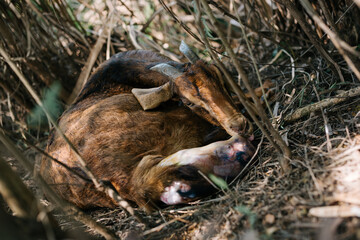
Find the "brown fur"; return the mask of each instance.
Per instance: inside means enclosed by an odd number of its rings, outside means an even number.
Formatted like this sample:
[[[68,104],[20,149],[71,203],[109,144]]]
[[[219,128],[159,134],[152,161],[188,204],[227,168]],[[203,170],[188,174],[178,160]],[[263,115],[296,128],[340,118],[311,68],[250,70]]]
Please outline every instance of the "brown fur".
[[[223,130],[217,130],[218,134],[213,134],[214,127],[211,123],[218,125],[227,124],[228,128],[241,133],[247,131],[247,122],[231,103],[226,93],[219,86],[214,66],[208,66],[200,61],[193,65],[175,63],[158,54],[147,51],[132,51],[116,55],[99,67],[90,78],[74,103],[59,119],[59,126],[78,150],[90,169],[97,178],[111,183],[122,197],[135,202],[140,206],[150,209],[159,201],[159,197],[164,188],[175,178],[181,178],[185,181],[190,181],[209,186],[192,168],[185,169],[174,166],[160,167],[156,165],[161,159],[182,149],[198,147],[210,142],[222,139],[227,136]],[[92,183],[83,180],[55,162],[44,157],[41,166],[41,172],[45,178],[62,197],[82,208],[97,207],[112,207],[116,206],[113,200],[95,189]],[[149,111],[143,111],[136,99],[130,92],[133,87],[154,87],[159,86],[169,81],[166,76],[148,69],[161,62],[166,62],[185,71],[183,75],[175,80],[175,90],[184,103],[196,104],[188,108],[175,100],[164,103],[157,109]],[[56,132],[52,131],[50,135],[47,151],[50,155],[72,168],[80,174],[84,174],[72,150]]]

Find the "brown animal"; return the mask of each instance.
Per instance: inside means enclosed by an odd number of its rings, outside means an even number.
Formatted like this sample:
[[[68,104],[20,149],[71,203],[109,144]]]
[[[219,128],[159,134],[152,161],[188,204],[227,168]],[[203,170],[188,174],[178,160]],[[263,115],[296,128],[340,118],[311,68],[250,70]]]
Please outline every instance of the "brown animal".
[[[59,126],[76,148],[96,178],[110,183],[123,198],[134,202],[148,210],[162,204],[176,204],[190,201],[212,193],[214,189],[199,172],[207,175],[211,173],[226,179],[235,177],[254,153],[254,149],[248,141],[239,135],[251,135],[251,126],[231,102],[220,83],[221,73],[214,65],[209,65],[200,60],[191,58],[191,63],[180,63],[174,62],[154,52],[137,50],[117,54],[100,66],[90,78],[75,101],[59,120]],[[44,156],[41,165],[41,172],[49,184],[64,198],[82,208],[99,207],[115,207],[116,203],[104,193],[96,190],[91,182],[83,180],[59,164]],[[50,135],[47,149],[48,153],[81,175],[85,175],[74,153],[61,137],[53,130]],[[190,50],[182,46],[186,56]],[[234,136],[228,140],[220,141],[228,138]]]

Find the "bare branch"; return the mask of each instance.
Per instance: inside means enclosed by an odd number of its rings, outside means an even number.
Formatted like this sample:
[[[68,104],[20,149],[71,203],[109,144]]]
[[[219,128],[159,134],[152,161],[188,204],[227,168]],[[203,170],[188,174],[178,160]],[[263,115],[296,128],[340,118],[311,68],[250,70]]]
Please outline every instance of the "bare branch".
[[[95,177],[87,166],[86,163],[78,151],[68,138],[64,134],[58,125],[49,112],[44,106],[39,97],[26,79],[7,54],[0,45],[0,53],[4,58],[9,65],[25,86],[37,103],[41,108],[44,112],[49,120],[54,126],[54,127],[59,134],[61,136],[74,152],[80,164],[82,169],[92,182],[99,191],[103,191],[107,193],[111,193],[110,197],[116,194],[119,195],[110,188],[110,187],[105,185],[104,183],[100,181]],[[137,220],[145,224],[146,222],[140,215],[136,213],[130,205],[124,200],[118,202],[119,206],[137,218]],[[121,197],[117,195],[117,199],[121,199]]]
[[[36,218],[39,213],[37,206],[36,199],[21,180],[18,175],[16,175],[8,164],[4,159],[0,157],[0,193],[11,209],[14,213],[16,215],[20,217],[29,218]]]
[[[241,89],[233,80],[228,71],[212,50],[212,48],[207,38],[206,37],[203,26],[200,20],[200,11],[198,11],[195,19],[200,31],[201,35],[202,38],[205,43],[207,48],[208,48],[213,60],[215,60],[220,69],[224,75],[227,82],[232,88],[238,97],[241,103],[259,128],[260,128],[264,135],[268,138],[270,143],[274,146],[276,150],[280,152],[281,150],[279,147],[273,140],[268,132],[257,118],[256,110],[254,106],[249,103],[245,95]],[[199,10],[200,4],[198,0],[196,2]]]
[[[350,46],[345,42],[341,40],[339,36],[328,27],[318,15],[312,7],[308,0],[301,0],[300,2],[304,8],[313,19],[319,26],[321,29],[327,33],[334,45],[338,50],[357,77],[359,80],[360,78],[360,71],[344,50],[352,54],[358,58],[360,58],[360,52],[358,52]]]
[[[351,89],[347,91],[330,98],[324,99],[321,101],[298,109],[290,115],[286,116],[284,119],[285,122],[290,122],[295,121],[313,112],[319,111],[322,108],[324,108],[332,106],[339,103],[343,102],[352,97],[355,97],[360,95],[360,87],[356,87],[358,88]]]
[[[45,192],[52,202],[53,201],[63,211],[67,214],[74,217],[74,218],[89,227],[103,236],[107,239],[117,239],[116,235],[108,229],[103,226],[95,221],[90,217],[69,203],[66,202],[57,196],[45,181],[40,174],[35,175],[35,179],[39,185],[43,188]],[[32,174],[34,167],[23,155],[7,137],[0,130],[0,140],[26,170]]]
[[[89,76],[93,66],[101,50],[103,45],[104,45],[106,40],[105,41],[106,34],[107,36],[108,29],[105,27],[98,38],[90,53],[82,71],[79,76],[75,86],[69,98],[68,99],[68,104],[72,103],[84,85]]]
[[[320,42],[314,37],[315,35],[314,31],[309,27],[302,12],[299,11],[294,4],[294,3],[288,0],[274,0],[277,2],[282,4],[289,10],[291,14],[299,23],[305,33],[311,41],[312,43],[319,52],[324,58],[332,67],[333,72],[337,74],[342,82],[344,82],[345,81],[340,69],[339,65],[335,62],[324,48]]]
[[[274,129],[266,115],[260,101],[257,97],[248,80],[247,76],[244,71],[235,55],[233,51],[219,27],[218,28],[217,22],[209,6],[205,0],[201,0],[204,7],[206,13],[214,27],[214,30],[221,40],[226,50],[234,64],[236,69],[240,75],[255,104],[258,113],[266,127],[279,146],[285,158],[291,158],[291,152],[282,139],[278,132]],[[287,160],[280,162],[280,163],[284,172],[287,173],[290,171],[289,164]],[[268,139],[270,140],[270,136]]]

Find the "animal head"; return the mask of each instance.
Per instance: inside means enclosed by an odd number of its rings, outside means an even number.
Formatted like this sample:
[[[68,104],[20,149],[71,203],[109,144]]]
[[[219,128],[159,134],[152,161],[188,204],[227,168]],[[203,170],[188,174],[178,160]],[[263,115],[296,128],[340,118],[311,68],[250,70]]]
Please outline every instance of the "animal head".
[[[225,141],[220,141],[201,147],[182,150],[175,153],[167,157],[157,156],[148,156],[144,157],[135,170],[133,176],[142,176],[142,178],[135,178],[131,179],[131,184],[138,196],[134,196],[138,205],[150,210],[159,203],[170,205],[185,203],[198,199],[207,195],[215,190],[210,182],[203,177],[212,174],[227,180],[232,179],[238,175],[250,159],[254,152],[254,147],[243,137],[237,136]]]
[[[181,67],[177,66],[173,66],[167,63],[161,63],[152,67],[151,70],[160,72],[170,78],[170,82],[156,88],[148,89],[139,89],[135,88],[131,91],[145,110],[151,109],[170,99],[176,94],[182,101],[188,107],[197,114],[215,125],[221,125],[227,132],[230,136],[241,135],[251,135],[252,131],[252,125],[238,110],[232,102],[229,96],[221,83],[220,79],[222,78],[221,73],[215,65],[207,64],[201,60],[192,52],[188,46],[182,43],[180,49],[190,61],[190,64],[186,64]]]

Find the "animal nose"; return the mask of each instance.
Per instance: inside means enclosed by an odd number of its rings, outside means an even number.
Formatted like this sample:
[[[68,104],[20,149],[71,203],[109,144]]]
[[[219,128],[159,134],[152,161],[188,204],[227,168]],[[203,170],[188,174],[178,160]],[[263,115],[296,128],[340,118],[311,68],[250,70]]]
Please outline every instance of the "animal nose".
[[[238,124],[232,124],[231,126],[230,124],[230,129],[235,132],[241,134],[243,131],[244,130],[243,127]]]
[[[252,125],[250,122],[246,121],[242,123],[239,122],[231,123],[229,127],[231,130],[232,131],[244,137],[248,137],[251,136],[253,130]]]
[[[226,162],[227,161],[246,161],[253,155],[255,150],[253,146],[250,142],[249,139],[246,139],[240,136],[237,136],[237,137],[227,140],[231,141],[226,144],[222,146],[217,148],[215,151],[216,156],[221,160]]]
[[[234,161],[235,159],[234,157],[236,153],[233,148],[230,144],[227,144],[215,150],[215,154],[220,160],[225,161]]]

